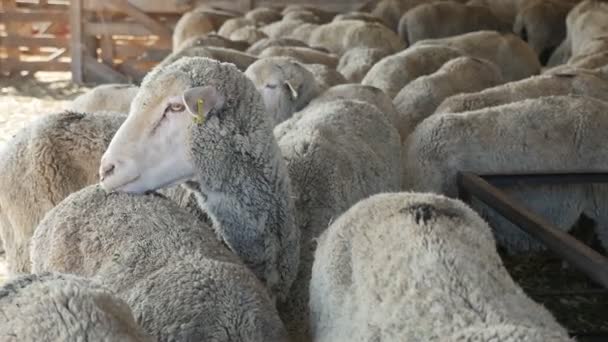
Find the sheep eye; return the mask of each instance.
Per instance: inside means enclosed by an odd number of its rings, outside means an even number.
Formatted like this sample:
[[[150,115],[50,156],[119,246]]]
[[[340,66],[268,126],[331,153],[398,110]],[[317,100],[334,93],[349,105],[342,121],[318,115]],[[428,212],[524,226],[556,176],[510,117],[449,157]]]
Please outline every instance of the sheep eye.
[[[185,106],[183,104],[179,103],[172,103],[168,105],[168,110],[172,112],[181,112],[185,110]]]

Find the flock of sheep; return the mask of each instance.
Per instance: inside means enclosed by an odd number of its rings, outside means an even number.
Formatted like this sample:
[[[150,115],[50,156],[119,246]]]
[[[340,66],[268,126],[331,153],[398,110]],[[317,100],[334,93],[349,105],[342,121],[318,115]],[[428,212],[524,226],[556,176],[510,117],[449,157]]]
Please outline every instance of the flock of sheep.
[[[202,6],[184,15],[174,29],[173,53],[150,72],[140,85],[102,85],[74,100],[69,111],[44,117],[18,133],[0,153],[0,233],[13,279],[0,288],[0,340],[7,341],[514,341],[545,342],[570,341],[567,332],[545,308],[529,299],[509,275],[496,251],[496,243],[512,253],[539,249],[543,246],[478,202],[471,209],[456,199],[456,172],[607,171],[608,91],[608,3],[590,0],[473,0],[469,1],[374,0],[359,12],[337,14],[303,6],[255,9],[243,15]],[[603,185],[518,186],[508,189],[509,194],[564,229],[574,226],[582,212],[596,221],[599,239],[608,247],[608,189]]]

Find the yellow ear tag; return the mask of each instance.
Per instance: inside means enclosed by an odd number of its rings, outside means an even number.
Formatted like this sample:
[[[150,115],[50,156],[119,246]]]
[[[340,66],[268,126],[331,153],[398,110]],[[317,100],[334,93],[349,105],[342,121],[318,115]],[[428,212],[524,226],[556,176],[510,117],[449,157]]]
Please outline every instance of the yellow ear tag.
[[[204,102],[203,99],[199,99],[197,102],[197,110],[198,114],[194,117],[193,121],[197,124],[200,125],[204,123],[205,122],[205,118],[204,114],[203,107]]]

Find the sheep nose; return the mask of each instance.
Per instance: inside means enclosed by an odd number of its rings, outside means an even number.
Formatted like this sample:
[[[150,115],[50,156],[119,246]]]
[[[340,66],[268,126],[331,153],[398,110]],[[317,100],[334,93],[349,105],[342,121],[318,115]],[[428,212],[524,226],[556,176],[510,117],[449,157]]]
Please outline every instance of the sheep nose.
[[[107,177],[112,175],[115,169],[115,164],[113,163],[110,163],[106,164],[102,164],[100,168],[100,180],[102,181]]]

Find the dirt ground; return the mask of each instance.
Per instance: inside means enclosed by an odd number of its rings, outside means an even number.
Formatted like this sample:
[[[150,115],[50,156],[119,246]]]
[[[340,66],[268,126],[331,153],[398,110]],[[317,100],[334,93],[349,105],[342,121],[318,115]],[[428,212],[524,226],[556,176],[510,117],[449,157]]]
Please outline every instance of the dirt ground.
[[[40,116],[47,115],[59,112],[75,97],[87,90],[87,88],[76,86],[71,81],[71,74],[64,72],[39,72],[33,75],[6,77],[0,77],[0,149],[21,129]],[[6,274],[6,267],[3,254],[0,254],[0,284],[4,281]]]

